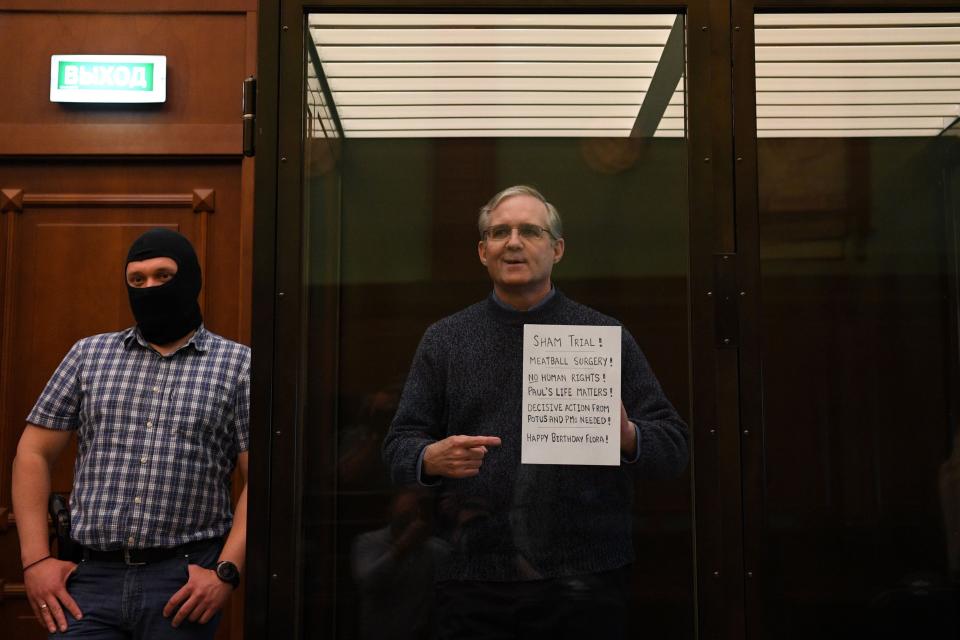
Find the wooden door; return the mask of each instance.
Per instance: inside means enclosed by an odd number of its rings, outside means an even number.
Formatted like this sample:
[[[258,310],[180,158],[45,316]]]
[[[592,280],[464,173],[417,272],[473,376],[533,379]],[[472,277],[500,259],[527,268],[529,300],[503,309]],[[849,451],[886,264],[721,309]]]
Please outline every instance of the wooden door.
[[[227,337],[249,344],[253,159],[243,157],[241,94],[243,80],[256,72],[257,0],[176,0],[160,3],[150,0],[0,0],[0,61],[0,83],[7,99],[0,101],[0,630],[2,637],[43,638],[47,634],[34,622],[23,592],[15,514],[10,509],[11,464],[27,412],[63,355],[76,339],[95,333],[119,330],[132,324],[122,277],[123,262],[130,242],[142,231],[158,225],[182,231],[195,245],[205,274],[201,302],[207,327]],[[147,54],[167,57],[167,99],[164,104],[138,105],[64,104],[49,101],[50,56],[58,54]],[[243,637],[242,594],[237,594],[220,628],[219,639]],[[53,473],[54,490],[70,489],[73,456],[67,451]]]
[[[3,629],[16,629],[16,638],[43,637],[23,596],[15,515],[10,512],[10,469],[25,417],[59,361],[76,340],[92,334],[119,330],[133,324],[122,274],[127,248],[140,233],[152,227],[167,227],[185,234],[195,245],[204,275],[201,305],[208,328],[231,339],[246,341],[245,314],[247,291],[241,279],[249,237],[244,233],[242,219],[241,170],[239,161],[123,161],[62,162],[0,163],[5,184],[0,189],[0,221],[3,243],[2,313],[3,323],[0,376],[4,382],[0,391],[0,504],[3,508],[0,530],[0,577],[4,582],[0,616]],[[69,492],[72,481],[74,448],[63,456],[53,472],[53,491]],[[230,634],[230,614],[222,637],[238,637]]]

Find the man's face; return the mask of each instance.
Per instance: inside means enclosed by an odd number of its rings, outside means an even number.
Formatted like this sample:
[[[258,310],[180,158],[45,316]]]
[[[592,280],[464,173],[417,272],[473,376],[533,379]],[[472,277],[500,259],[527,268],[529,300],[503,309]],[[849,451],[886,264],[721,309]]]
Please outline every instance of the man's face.
[[[561,259],[564,251],[564,239],[556,240],[546,232],[538,239],[521,237],[517,227],[523,224],[530,224],[548,229],[548,215],[545,205],[535,197],[524,195],[516,195],[503,200],[489,215],[488,228],[500,225],[506,225],[513,228],[508,239],[498,241],[488,236],[479,243],[478,251],[481,262],[486,266],[496,288],[505,291],[549,291],[552,266]]]
[[[143,288],[159,286],[164,284],[171,280],[177,272],[178,268],[177,264],[172,258],[164,257],[159,257],[128,263],[126,269],[126,281],[133,288]]]

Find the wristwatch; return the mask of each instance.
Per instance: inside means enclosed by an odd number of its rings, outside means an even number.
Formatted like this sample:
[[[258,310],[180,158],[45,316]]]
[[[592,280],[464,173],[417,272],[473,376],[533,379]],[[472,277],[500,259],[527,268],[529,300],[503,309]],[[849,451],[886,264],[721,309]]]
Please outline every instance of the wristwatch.
[[[232,562],[225,560],[216,563],[215,573],[220,580],[229,584],[234,588],[238,588],[240,581],[240,574],[236,565]]]

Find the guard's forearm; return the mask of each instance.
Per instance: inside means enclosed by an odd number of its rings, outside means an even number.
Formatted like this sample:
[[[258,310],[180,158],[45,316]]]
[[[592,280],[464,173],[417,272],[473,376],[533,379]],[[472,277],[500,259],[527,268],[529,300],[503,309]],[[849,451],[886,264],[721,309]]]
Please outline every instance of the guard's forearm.
[[[245,483],[234,511],[233,524],[220,555],[220,560],[228,560],[236,565],[241,572],[243,571],[245,556],[247,520],[247,487]]]
[[[19,451],[13,462],[12,485],[12,499],[21,551],[21,561],[25,566],[50,554],[47,507],[50,491],[50,467],[47,459],[37,453]]]

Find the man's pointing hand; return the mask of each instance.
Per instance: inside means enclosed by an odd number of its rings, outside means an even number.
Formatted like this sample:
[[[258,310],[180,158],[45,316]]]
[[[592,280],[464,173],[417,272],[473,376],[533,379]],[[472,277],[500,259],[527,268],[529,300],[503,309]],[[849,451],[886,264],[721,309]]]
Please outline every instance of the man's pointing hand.
[[[476,436],[454,435],[429,445],[424,449],[423,466],[423,472],[429,476],[439,476],[451,478],[465,478],[478,475],[484,457],[488,451],[487,447],[496,447],[501,445],[500,437],[488,436]]]

